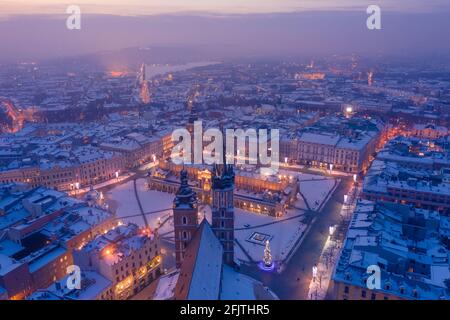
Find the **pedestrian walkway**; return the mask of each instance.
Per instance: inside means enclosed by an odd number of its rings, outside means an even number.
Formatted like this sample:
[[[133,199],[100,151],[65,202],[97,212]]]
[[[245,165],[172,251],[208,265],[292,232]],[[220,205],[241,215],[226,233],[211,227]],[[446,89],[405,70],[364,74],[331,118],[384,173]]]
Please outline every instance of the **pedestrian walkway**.
[[[341,241],[337,239],[333,240],[331,236],[327,239],[324,247],[320,257],[319,262],[316,266],[317,270],[316,276],[312,278],[309,288],[308,299],[315,300],[325,300],[333,272],[334,266],[338,259],[341,245]]]
[[[333,273],[335,265],[339,259],[340,251],[345,238],[346,232],[336,234],[334,233],[337,228],[335,228],[333,233],[328,237],[321,254],[318,262],[315,266],[315,271],[311,270],[312,278],[309,286],[308,299],[315,300],[324,300],[327,296],[329,286]],[[348,224],[357,201],[359,195],[361,191],[360,187],[354,185],[349,191],[347,202],[342,206],[340,214],[342,218],[342,225],[338,226],[347,231]]]
[[[69,196],[74,196],[81,195],[88,192],[92,189],[96,190],[110,186],[122,183],[134,175],[130,173],[126,173],[122,175],[121,175],[117,178],[113,178],[109,180],[103,182],[92,186],[81,188],[67,191],[65,190],[61,190],[66,192]]]
[[[139,196],[137,186],[137,181],[135,178],[133,181],[134,189],[134,191],[137,202],[138,205],[144,221],[146,228],[149,228],[149,224],[141,202]]]

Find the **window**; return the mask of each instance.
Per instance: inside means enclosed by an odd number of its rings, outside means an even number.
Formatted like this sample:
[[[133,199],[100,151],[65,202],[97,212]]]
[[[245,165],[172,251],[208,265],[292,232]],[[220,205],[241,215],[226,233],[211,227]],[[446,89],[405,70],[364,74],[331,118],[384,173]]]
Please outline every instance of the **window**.
[[[349,292],[349,287],[347,286],[345,286],[344,291],[344,293],[348,294]]]
[[[183,239],[186,240],[188,239],[188,236],[186,231],[183,231],[182,236],[183,234]]]
[[[376,300],[376,295],[377,294],[373,293],[371,295],[371,300]]]
[[[182,219],[182,223],[183,225],[187,225],[187,217],[183,216]]]
[[[361,297],[366,298],[366,291],[364,290],[362,290],[361,295]]]

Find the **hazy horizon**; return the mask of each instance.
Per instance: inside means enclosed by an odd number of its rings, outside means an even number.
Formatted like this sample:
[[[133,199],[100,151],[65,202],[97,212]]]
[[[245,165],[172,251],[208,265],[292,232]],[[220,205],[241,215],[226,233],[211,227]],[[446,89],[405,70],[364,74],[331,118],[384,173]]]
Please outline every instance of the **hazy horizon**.
[[[217,10],[199,10],[195,13],[182,12],[183,6],[178,8],[178,13],[146,15],[145,10],[137,16],[110,14],[82,14],[82,30],[67,30],[65,21],[68,16],[65,12],[58,14],[24,14],[3,16],[0,20],[0,42],[2,46],[0,53],[0,61],[38,60],[81,55],[133,47],[160,46],[170,46],[194,48],[199,51],[212,52],[216,56],[276,56],[346,54],[353,53],[371,56],[380,54],[411,57],[431,55],[439,55],[450,56],[450,44],[447,40],[450,34],[450,22],[448,11],[433,10],[444,5],[442,0],[427,1],[428,12],[415,12],[406,8],[423,8],[423,1],[398,1],[396,11],[390,6],[382,7],[382,30],[368,30],[366,26],[367,13],[366,8],[372,1],[358,1],[350,0],[341,2],[341,10],[324,10],[337,1],[317,1],[323,6],[316,6],[308,11],[263,13],[259,12],[235,14],[226,14]],[[287,1],[281,0],[279,10],[300,1]],[[4,7],[9,1],[0,1],[0,8]],[[392,3],[394,1],[380,1],[379,5]],[[94,3],[94,0],[85,0],[78,3]],[[60,6],[63,1],[49,1]],[[302,1],[303,4],[312,4],[312,1]],[[407,4],[402,12],[400,4]],[[192,3],[206,3],[203,1],[192,1]],[[137,5],[140,0],[136,0],[131,3]],[[241,1],[250,5],[253,1]],[[38,0],[35,5],[45,2]],[[343,4],[349,5],[345,11]],[[446,5],[444,9],[450,9],[450,5]],[[177,1],[171,0],[167,5]],[[265,5],[274,2],[270,0]]]
[[[1,0],[0,5],[0,16],[30,14],[59,14],[64,13],[67,6],[72,5],[78,5],[82,8],[84,13],[124,15],[143,15],[167,13],[178,13],[195,12],[228,14],[229,13],[272,13],[320,10],[364,10],[368,5],[375,4],[389,11],[408,12],[437,12],[448,7],[448,0],[379,0],[375,3],[368,0],[254,0],[135,0],[127,0],[125,5],[123,0],[79,0],[75,1],[69,0]]]

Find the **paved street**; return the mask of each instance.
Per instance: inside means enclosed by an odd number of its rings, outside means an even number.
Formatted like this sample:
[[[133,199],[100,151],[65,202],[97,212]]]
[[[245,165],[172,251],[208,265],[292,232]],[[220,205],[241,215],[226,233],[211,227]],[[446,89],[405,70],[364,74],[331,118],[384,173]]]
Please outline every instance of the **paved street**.
[[[340,212],[344,196],[350,188],[352,183],[350,178],[342,178],[341,184],[318,215],[315,222],[299,247],[281,274],[273,273],[268,273],[260,270],[255,266],[242,266],[241,270],[246,273],[261,281],[275,292],[280,299],[292,300],[307,299],[307,296],[312,274],[312,268],[319,259],[320,255],[329,233],[329,226],[340,223]]]
[[[306,214],[310,216],[311,220],[316,216],[316,219],[300,245],[293,254],[281,274],[275,272],[269,273],[262,271],[255,265],[241,265],[241,271],[259,280],[269,287],[277,294],[280,299],[294,300],[307,299],[307,296],[312,274],[312,267],[318,262],[320,255],[329,233],[329,226],[338,224],[340,221],[340,213],[344,196],[349,190],[352,184],[352,180],[350,177],[340,176],[341,182],[319,214],[310,210],[306,210]],[[164,240],[162,243],[166,260],[165,267],[169,268],[173,263],[171,255],[173,251],[173,244]],[[144,177],[144,173],[138,171],[126,181],[134,180],[140,177]]]

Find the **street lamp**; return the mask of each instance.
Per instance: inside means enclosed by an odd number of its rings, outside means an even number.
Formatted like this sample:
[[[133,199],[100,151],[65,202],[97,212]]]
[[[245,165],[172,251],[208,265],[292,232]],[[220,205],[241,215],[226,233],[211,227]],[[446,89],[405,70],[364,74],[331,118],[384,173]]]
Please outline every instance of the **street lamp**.
[[[330,174],[332,174],[333,170],[333,164],[330,164]]]
[[[348,196],[346,193],[344,196],[344,204],[347,204],[348,200]]]
[[[357,174],[354,174],[353,176],[353,180],[356,185],[357,179]]]
[[[288,162],[288,157],[285,157],[284,160],[285,164],[289,163]]]
[[[329,233],[330,237],[332,237],[336,229],[336,227],[334,226],[330,226],[329,229]]]
[[[317,265],[314,265],[312,268],[313,282],[315,283],[318,271]]]
[[[153,153],[152,158],[152,159],[155,164],[156,160],[156,155],[154,154]]]
[[[119,177],[119,172],[117,171],[116,170],[115,175],[116,179],[120,178]]]

